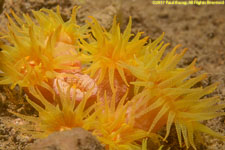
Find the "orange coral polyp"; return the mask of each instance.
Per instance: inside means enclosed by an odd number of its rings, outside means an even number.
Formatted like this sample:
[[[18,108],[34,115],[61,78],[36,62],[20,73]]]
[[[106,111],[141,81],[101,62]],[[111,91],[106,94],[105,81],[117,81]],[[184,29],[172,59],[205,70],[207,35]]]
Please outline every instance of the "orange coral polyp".
[[[99,105],[95,108],[96,116],[97,123],[94,128],[93,133],[105,146],[106,150],[126,150],[130,149],[141,150],[141,144],[138,142],[142,139],[146,137],[150,137],[151,135],[146,131],[134,127],[134,122],[135,116],[129,115],[131,116],[127,117],[127,109],[129,104],[125,102],[127,98],[127,93],[123,96],[117,105],[116,104],[116,91],[115,91],[110,99],[107,98],[106,93],[105,94],[104,99],[103,101],[98,98]],[[132,106],[135,107],[135,104]],[[133,112],[132,110],[131,108],[131,112]]]
[[[57,14],[51,10],[45,9],[40,10],[42,11],[33,11],[34,16],[37,21],[37,25],[28,15],[24,15],[24,20],[20,19],[13,11],[12,14],[16,22],[7,14],[9,22],[9,26],[8,27],[9,31],[4,37],[10,42],[12,46],[4,45],[0,45],[3,50],[0,55],[1,60],[0,64],[0,68],[3,73],[3,76],[0,80],[0,84],[12,84],[12,88],[17,84],[21,87],[41,86],[49,90],[51,85],[46,84],[47,81],[52,79],[56,77],[58,73],[62,72],[69,73],[78,72],[81,66],[79,61],[76,60],[77,51],[79,47],[77,42],[80,37],[84,38],[87,31],[86,25],[81,27],[76,24],[76,11],[77,7],[74,7],[70,21],[64,22],[57,7]]]
[[[86,109],[85,108],[86,103],[91,94],[91,90],[88,91],[83,97],[82,101],[78,104],[76,104],[77,102],[75,94],[71,96],[69,92],[71,87],[67,89],[67,90],[66,94],[63,90],[62,92],[58,84],[59,96],[58,98],[57,96],[57,101],[53,96],[54,101],[58,103],[54,104],[53,104],[48,101],[37,88],[34,88],[30,89],[30,93],[34,96],[42,103],[43,107],[35,103],[27,97],[27,101],[38,111],[38,117],[34,117],[22,115],[14,112],[11,112],[18,116],[25,119],[30,121],[34,124],[26,128],[33,131],[32,134],[34,136],[41,137],[45,137],[52,133],[53,132],[67,130],[77,127],[81,127],[87,130],[91,130],[93,129],[92,125],[96,122],[95,117],[95,113],[93,113],[93,111],[95,104],[94,104],[90,107]]]
[[[116,18],[115,16],[111,30],[108,32],[102,27],[98,23],[93,17],[93,23],[89,23],[93,37],[93,38],[89,43],[81,39],[81,47],[83,52],[81,56],[81,60],[85,62],[91,62],[90,66],[84,71],[92,76],[90,77],[97,77],[97,83],[100,84],[102,83],[105,76],[108,76],[109,83],[112,90],[116,87],[114,87],[115,72],[117,71],[125,84],[128,86],[130,81],[127,81],[126,73],[129,73],[129,71],[123,67],[122,63],[132,64],[134,60],[134,55],[139,56],[143,49],[143,47],[147,40],[147,37],[140,39],[141,33],[139,33],[131,40],[130,40],[133,35],[131,32],[131,17],[123,35],[120,31],[119,25],[116,22]]]
[[[138,81],[131,83],[135,85],[135,95],[134,100],[136,103],[135,127],[141,128],[150,132],[156,132],[166,125],[167,131],[165,139],[168,137],[172,123],[175,123],[180,147],[181,145],[182,137],[187,148],[191,146],[196,149],[193,138],[194,131],[199,131],[207,133],[220,138],[224,139],[224,136],[214,132],[205,126],[200,124],[200,121],[220,116],[225,114],[221,112],[216,112],[225,107],[224,105],[215,105],[214,98],[201,98],[205,95],[212,93],[215,89],[217,84],[213,84],[204,88],[200,87],[196,88],[193,86],[207,76],[203,74],[189,79],[189,77],[198,70],[195,66],[196,59],[188,66],[184,68],[176,68],[176,66],[184,54],[186,50],[185,50],[179,54],[175,54],[176,49],[180,46],[177,46],[161,60],[161,58],[167,46],[162,46],[163,42],[161,42],[163,35],[156,40],[148,45],[146,48],[148,54],[139,59],[136,59],[136,66],[127,66]]]

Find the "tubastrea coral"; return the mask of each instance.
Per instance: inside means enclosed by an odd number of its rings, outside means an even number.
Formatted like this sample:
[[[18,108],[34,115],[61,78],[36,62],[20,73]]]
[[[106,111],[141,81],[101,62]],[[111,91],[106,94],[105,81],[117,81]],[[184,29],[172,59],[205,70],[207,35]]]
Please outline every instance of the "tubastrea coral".
[[[164,127],[166,127],[165,140],[170,136],[171,126],[175,125],[178,140],[181,147],[186,146],[187,150],[190,147],[196,149],[195,141],[195,132],[203,132],[224,140],[225,137],[213,131],[200,122],[224,115],[223,108],[225,108],[225,104],[220,104],[220,99],[216,96],[212,97],[208,96],[216,89],[217,83],[204,87],[197,87],[196,84],[205,79],[207,74],[193,76],[199,69],[195,66],[196,60],[185,67],[177,67],[177,65],[187,50],[185,49],[180,53],[176,53],[179,45],[165,55],[164,52],[169,44],[164,44],[163,40],[163,33],[160,37],[153,41],[148,40],[148,37],[141,38],[141,32],[135,34],[131,33],[131,28],[132,22],[130,17],[127,27],[122,33],[119,25],[114,17],[112,28],[108,31],[99,24],[96,19],[92,17],[92,22],[88,22],[83,26],[78,26],[76,22],[76,6],[69,21],[63,21],[58,9],[56,13],[51,10],[45,9],[33,12],[36,21],[32,21],[32,19],[26,14],[22,20],[12,12],[16,23],[9,16],[9,31],[1,36],[11,44],[1,44],[2,51],[0,53],[0,68],[1,72],[0,84],[9,84],[13,87],[17,85],[26,90],[29,97],[27,100],[38,112],[38,116],[35,118],[12,112],[18,116],[28,120],[35,124],[30,127],[26,126],[25,130],[31,129],[40,136],[44,137],[55,131],[69,130],[75,127],[81,127],[91,132],[95,135],[104,146],[106,150],[147,150],[147,140],[151,140],[158,143],[162,137],[157,133]],[[158,146],[159,150],[164,146]],[[43,87],[48,94],[44,92]],[[36,101],[30,97],[36,98]]]

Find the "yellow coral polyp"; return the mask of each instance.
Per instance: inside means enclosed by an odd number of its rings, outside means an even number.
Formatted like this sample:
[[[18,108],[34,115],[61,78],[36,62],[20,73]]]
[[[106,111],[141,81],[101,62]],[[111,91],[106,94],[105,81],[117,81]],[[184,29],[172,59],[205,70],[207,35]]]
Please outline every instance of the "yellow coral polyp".
[[[42,11],[33,11],[34,16],[38,23],[35,23],[29,16],[24,14],[24,20],[20,19],[13,11],[12,14],[16,22],[7,14],[9,22],[8,31],[2,38],[5,38],[11,45],[1,44],[0,46],[2,49],[0,56],[1,61],[0,64],[0,70],[3,72],[0,80],[0,84],[12,84],[12,88],[13,87],[18,84],[21,87],[41,86],[45,88],[50,89],[49,85],[45,83],[52,79],[57,75],[57,70],[72,70],[77,69],[76,60],[75,56],[79,47],[77,42],[80,37],[84,38],[87,30],[85,26],[81,27],[76,24],[76,7],[74,7],[70,21],[64,22],[62,19],[58,8],[56,13],[51,10],[45,9],[40,10]]]
[[[83,34],[87,32],[87,26],[82,26],[81,28],[78,24],[77,26],[76,16],[76,12],[78,8],[79,7],[74,7],[72,11],[72,14],[69,20],[65,22],[61,16],[60,11],[58,5],[56,13],[52,10],[46,9],[44,8],[39,11],[32,11],[33,14],[35,19],[35,22],[31,19],[29,15],[25,14],[23,15],[24,19],[25,20],[20,19],[12,10],[12,14],[16,22],[13,21],[11,17],[7,14],[9,21],[10,25],[9,28],[16,34],[21,34],[21,33],[28,36],[29,38],[29,27],[33,27],[36,32],[40,32],[40,34],[35,36],[38,36],[41,43],[43,39],[45,42],[47,38],[51,36],[52,33],[56,31],[59,26],[61,26],[62,27],[60,33],[59,31],[60,36],[56,38],[58,38],[58,40],[66,43],[75,44],[80,37],[82,37],[87,36]]]
[[[110,31],[106,31],[103,27],[101,27],[95,18],[92,17],[93,23],[89,23],[91,28],[91,32],[93,36],[89,43],[81,39],[81,47],[83,51],[81,58],[84,62],[90,63],[90,66],[84,71],[92,76],[90,77],[98,76],[98,83],[101,83],[105,76],[109,78],[110,86],[114,90],[114,78],[116,72],[118,72],[120,76],[126,85],[129,86],[126,77],[126,73],[129,71],[123,67],[122,63],[132,64],[134,60],[134,55],[140,56],[143,49],[143,47],[147,40],[147,37],[140,39],[141,33],[139,33],[131,40],[132,35],[131,32],[131,26],[132,22],[130,17],[129,22],[124,32],[121,33],[119,25],[116,21],[116,17],[114,17],[113,25]]]
[[[128,103],[124,103],[127,97],[127,93],[122,97],[117,106],[116,105],[115,92],[112,97],[113,98],[109,100],[106,95],[105,93],[104,101],[101,101],[98,99],[99,106],[95,108],[96,116],[98,117],[96,118],[97,122],[94,128],[93,133],[99,140],[101,142],[105,145],[106,150],[140,150],[142,149],[141,140],[146,137],[150,137],[152,135],[147,132],[141,129],[135,128],[134,125],[134,116],[127,116]]]
[[[225,105],[216,105],[219,101],[219,97],[205,98],[201,98],[204,96],[211,93],[215,90],[217,83],[204,88],[200,87],[194,87],[194,85],[205,78],[207,78],[205,74],[192,78],[189,77],[198,70],[195,66],[196,59],[188,66],[184,68],[178,68],[176,67],[186,50],[177,55],[175,52],[179,45],[177,46],[162,59],[163,54],[168,44],[163,45],[162,39],[163,35],[153,42],[149,43],[146,48],[146,55],[136,60],[137,66],[127,66],[132,73],[137,79],[137,81],[132,83],[136,86],[135,89],[136,96],[135,97],[136,107],[135,126],[150,132],[156,132],[166,125],[167,131],[165,139],[169,136],[170,129],[173,123],[175,123],[176,128],[180,145],[182,145],[182,136],[187,149],[190,145],[195,149],[196,149],[193,138],[195,130],[207,133],[222,139],[225,137],[213,131],[199,122],[201,121],[211,119],[225,114],[225,113],[218,111],[225,107]]]
[[[70,88],[75,88],[73,87],[68,88],[67,92],[65,93],[61,91],[60,86],[59,88],[59,96],[61,96],[53,101],[59,102],[55,105],[50,103],[41,93],[37,88],[34,88],[30,89],[31,94],[37,98],[43,105],[43,108],[39,105],[38,105],[28,98],[27,97],[27,101],[38,111],[38,117],[35,117],[27,116],[13,112],[12,113],[33,123],[33,125],[27,126],[28,133],[32,133],[33,136],[40,137],[45,137],[54,132],[59,131],[68,130],[76,127],[80,127],[85,129],[87,130],[91,130],[93,125],[96,121],[95,118],[96,114],[92,112],[95,106],[95,104],[88,108],[89,109],[84,109],[88,98],[90,97],[91,93],[90,91],[85,94],[82,101],[78,104],[77,105],[76,95],[75,95],[71,98],[70,92]],[[28,131],[30,130],[31,132]]]

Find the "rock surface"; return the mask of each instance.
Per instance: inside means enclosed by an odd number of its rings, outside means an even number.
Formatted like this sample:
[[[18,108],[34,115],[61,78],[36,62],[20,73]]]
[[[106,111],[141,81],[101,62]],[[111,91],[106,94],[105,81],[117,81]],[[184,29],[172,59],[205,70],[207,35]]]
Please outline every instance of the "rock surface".
[[[38,140],[36,141],[32,144],[28,146],[26,150],[103,150],[103,148],[94,136],[90,133],[81,128],[73,128],[75,129],[65,131],[57,132],[54,133],[48,136],[47,138]]]

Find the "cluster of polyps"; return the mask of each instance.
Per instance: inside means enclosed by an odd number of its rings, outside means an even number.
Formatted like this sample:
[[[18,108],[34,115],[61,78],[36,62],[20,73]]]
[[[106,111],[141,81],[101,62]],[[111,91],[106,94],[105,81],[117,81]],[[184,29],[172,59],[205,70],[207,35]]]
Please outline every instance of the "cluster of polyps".
[[[67,130],[76,127],[81,127],[93,133],[105,146],[105,148],[111,150],[146,149],[146,138],[157,135],[157,132],[165,125],[167,130],[164,140],[169,136],[171,126],[174,122],[180,146],[183,146],[182,138],[187,148],[191,146],[196,149],[194,142],[194,133],[198,131],[204,132],[223,139],[225,138],[200,123],[200,121],[210,119],[225,114],[218,111],[225,107],[224,105],[216,105],[220,101],[218,97],[203,98],[203,96],[213,92],[216,88],[216,84],[203,88],[193,86],[198,82],[206,78],[206,74],[191,78],[189,77],[198,70],[195,66],[195,60],[188,66],[184,68],[178,68],[176,67],[186,50],[178,54],[176,52],[177,46],[163,58],[162,57],[166,48],[169,44],[165,44],[162,42],[163,35],[154,41],[149,41],[147,37],[141,39],[141,31],[134,36],[131,32],[131,17],[124,32],[121,33],[119,25],[114,17],[113,26],[108,32],[98,23],[96,19],[92,18],[93,22],[89,22],[82,26],[77,25],[76,18],[76,11],[77,7],[74,7],[70,21],[65,22],[61,17],[59,9],[55,12],[47,9],[42,9],[39,11],[33,11],[35,22],[26,14],[22,20],[12,12],[13,17],[15,21],[7,14],[9,22],[8,32],[2,34],[2,38],[7,39],[9,44],[1,44],[2,51],[0,53],[0,68],[3,73],[1,75],[0,84],[11,84],[13,89],[16,85],[24,89],[28,96],[27,101],[40,113],[37,118],[22,115],[15,113],[15,114],[35,123],[34,128],[36,132],[32,133],[41,136],[46,136],[53,132],[58,131]]]

